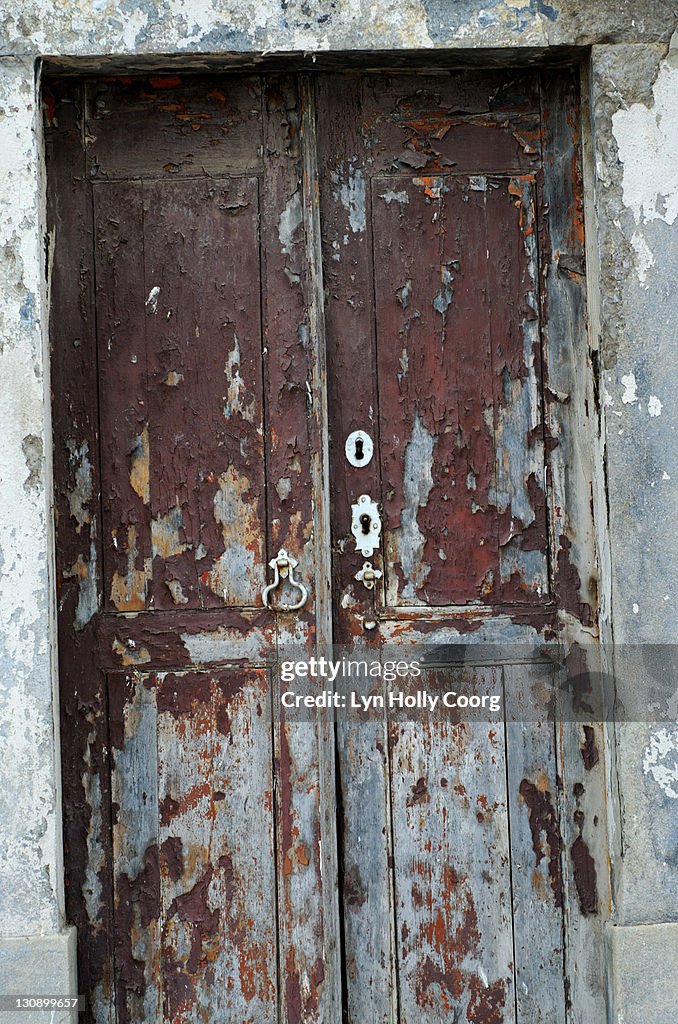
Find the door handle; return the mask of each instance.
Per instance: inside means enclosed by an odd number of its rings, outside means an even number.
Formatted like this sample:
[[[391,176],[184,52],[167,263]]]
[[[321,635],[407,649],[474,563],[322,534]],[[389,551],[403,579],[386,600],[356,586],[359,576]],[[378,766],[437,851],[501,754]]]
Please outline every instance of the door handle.
[[[294,571],[298,564],[297,560],[290,556],[285,549],[281,548],[278,553],[268,564],[274,571],[273,581],[262,590],[262,599],[264,606],[273,611],[282,612],[291,612],[301,609],[305,604],[308,598],[308,589],[294,577]],[[281,580],[288,578],[291,585],[300,591],[300,596],[296,603],[279,605],[275,607],[269,602],[269,597],[279,585]]]

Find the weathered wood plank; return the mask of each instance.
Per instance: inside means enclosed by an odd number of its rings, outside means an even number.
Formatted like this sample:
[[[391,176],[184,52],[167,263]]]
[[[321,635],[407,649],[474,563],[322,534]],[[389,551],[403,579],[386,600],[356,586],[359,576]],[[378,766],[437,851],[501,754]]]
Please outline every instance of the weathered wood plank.
[[[311,390],[312,371],[309,349],[318,340],[311,336],[310,304],[314,301],[313,284],[308,275],[303,200],[303,165],[300,147],[300,114],[298,84],[292,76],[269,77],[264,88],[264,186],[261,196],[261,241],[263,252],[263,309],[265,364],[266,456],[269,557],[283,547],[299,561],[298,575],[309,589],[309,608],[314,612],[314,573],[317,545],[327,543],[327,538],[314,536],[315,502],[323,498],[311,492],[313,439],[318,431],[310,422],[309,404],[317,400]],[[280,918],[279,956],[281,1016],[288,1024],[313,1024],[339,1016],[336,922],[328,896],[337,879],[324,877],[323,836],[327,837],[323,800],[330,797],[323,779],[327,738],[320,723],[288,722],[276,718],[277,813],[279,824],[277,851],[278,902]],[[278,616],[280,649],[299,628],[302,615]],[[285,584],[273,595],[274,603],[284,603],[293,593]],[[277,691],[274,701],[280,707]]]
[[[112,856],[110,832],[110,799],[106,728],[107,707],[104,678],[92,665],[90,629],[102,602],[102,529],[98,448],[97,371],[94,300],[93,216],[91,190],[84,170],[82,85],[72,80],[47,86],[44,99],[46,156],[49,180],[48,209],[52,410],[55,443],[53,453],[57,534],[56,555],[56,583],[59,613],[59,658],[62,779],[63,783],[66,914],[78,930],[78,976],[82,990],[91,994],[84,1018],[85,1024],[112,1024],[115,1012],[112,955]]]
[[[234,1024],[273,1024],[277,1019],[275,871],[273,849],[271,725],[267,672],[242,670],[218,673],[166,673],[158,690],[158,771],[159,839],[162,917],[162,974],[168,1020],[191,1022],[219,1019]]]
[[[340,821],[345,969],[347,980],[347,1020],[352,1024],[394,1024],[398,1019],[393,922],[393,874],[391,852],[391,815],[389,786],[387,726],[385,722],[366,721],[356,724],[338,723],[339,777],[341,800]]]
[[[359,77],[328,78],[320,75],[315,96],[320,115],[318,147],[320,206],[323,230],[323,262],[328,360],[327,398],[332,454],[335,470],[332,475],[332,551],[342,553],[332,561],[335,643],[347,642],[361,627],[362,618],[374,618],[374,603],[381,586],[371,593],[353,579],[363,562],[351,532],[351,505],[362,492],[378,498],[381,494],[373,284],[373,268],[369,184],[369,153],[360,134],[362,81]],[[338,782],[341,794],[340,847],[347,1020],[364,1024],[388,1024],[396,1019],[397,1010],[392,925],[392,888],[386,733],[384,723],[363,723],[357,726],[340,721],[337,725]],[[345,438],[356,429],[365,430],[373,440],[375,452],[369,464],[353,468],[344,457]],[[383,567],[379,550],[371,560],[376,569]]]
[[[506,1024],[515,1020],[510,862],[503,725],[442,721],[391,723],[390,731],[398,965],[401,1024],[446,1024],[451,1020],[483,1020]],[[428,690],[442,688],[468,691],[488,685],[496,686],[496,669],[480,669],[475,671],[428,673],[424,676]]]
[[[539,262],[537,236],[535,177],[531,174],[504,178],[484,178],[487,263],[488,318],[491,335],[494,393],[496,483],[495,500],[499,529],[499,576],[497,591],[505,603],[541,602],[549,597],[544,463],[544,429],[542,413],[542,372]]]
[[[542,299],[546,313],[544,350],[547,433],[553,440],[549,455],[552,513],[552,568],[559,612],[559,627],[565,648],[570,648],[570,678],[583,677],[564,693],[559,708],[558,761],[562,784],[562,810],[566,936],[566,977],[569,1024],[604,1018],[606,976],[604,927],[611,911],[608,834],[606,823],[606,770],[601,723],[586,722],[586,673],[598,671],[596,652],[598,603],[592,481],[594,477],[595,401],[586,332],[586,280],[579,82],[576,70],[542,73],[541,97],[544,134],[542,245],[545,283]]]
[[[565,1024],[566,1014],[563,933],[563,849],[554,723],[549,716],[548,700],[552,695],[544,681],[553,686],[553,671],[549,665],[510,665],[504,668],[504,702],[506,719],[508,786],[515,959],[515,985],[518,1021],[534,1024]]]
[[[222,175],[226,171],[238,173],[256,172],[262,168],[260,81],[256,76],[199,76],[158,75],[147,77],[120,77],[87,82],[87,174],[93,180],[140,177],[171,179],[184,176]]]
[[[162,928],[159,862],[159,826],[157,736],[157,710],[154,678],[133,673],[128,675],[111,674],[108,678],[112,758],[111,773],[111,795],[114,811],[113,832],[115,936],[115,972],[117,1021],[121,1024],[144,1024],[147,1020],[164,1020],[163,986],[161,972],[161,940]]]
[[[119,611],[140,611],[146,607],[148,584],[151,572],[149,415],[146,390],[148,371],[144,314],[146,296],[143,270],[143,215],[141,186],[139,182],[108,184],[94,189],[98,369],[102,492],[105,608]]]

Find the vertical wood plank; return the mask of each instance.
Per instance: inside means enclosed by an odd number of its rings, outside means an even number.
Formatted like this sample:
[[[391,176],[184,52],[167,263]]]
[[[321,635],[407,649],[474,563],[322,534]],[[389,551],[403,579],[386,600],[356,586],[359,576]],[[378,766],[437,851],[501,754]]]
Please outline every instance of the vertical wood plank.
[[[157,715],[155,678],[134,673],[129,675],[111,675],[108,680],[112,755],[111,778],[111,795],[114,811],[113,827],[115,942],[115,966],[117,1018],[119,1024],[144,1024],[147,1020],[164,1020],[161,950],[161,913],[159,859],[158,805]]]
[[[111,1024],[115,1019],[112,939],[112,856],[110,830],[110,800],[105,679],[92,660],[92,628],[102,603],[102,528],[98,442],[96,335],[92,197],[85,171],[84,136],[84,91],[81,83],[74,80],[47,85],[44,96],[48,199],[51,373],[56,519],[56,582],[59,616],[59,655],[61,746],[67,917],[78,928],[78,975],[82,991],[90,993],[84,1024]]]
[[[163,678],[158,696],[158,746],[159,838],[162,917],[162,975],[169,1020],[196,1023],[219,1018],[229,1024],[273,1024],[277,1020],[276,925],[273,844],[270,711],[266,672],[242,670],[217,673],[169,673]]]
[[[97,325],[97,350],[99,382],[99,415],[101,446],[105,607],[109,610],[140,611],[146,607],[148,583],[151,570],[149,421],[147,395],[148,370],[144,313],[147,296],[143,272],[143,215],[141,182],[97,184],[94,189]]]
[[[517,1020],[542,1024],[564,1024],[566,1017],[563,934],[563,847],[554,723],[549,718],[549,709],[544,699],[550,695],[545,682],[553,686],[553,669],[548,665],[508,665],[504,667],[504,705],[506,710],[507,766],[514,926]]]
[[[322,228],[325,313],[328,348],[327,400],[332,464],[332,574],[336,643],[346,643],[358,632],[362,618],[372,618],[380,584],[371,593],[353,580],[365,559],[356,550],[351,528],[351,506],[363,492],[377,500],[381,497],[372,246],[372,226],[369,185],[370,151],[362,132],[362,80],[357,76],[318,76],[316,87],[318,121],[318,182]],[[339,831],[346,1013],[350,1024],[391,1024],[398,1014],[394,968],[393,913],[386,724],[367,722],[356,725],[341,721],[336,724],[338,785],[341,801]],[[352,467],[343,454],[346,438],[355,429],[365,430],[373,439],[374,455],[368,466]],[[371,560],[376,569],[383,567],[379,549]]]
[[[311,336],[313,283],[308,272],[304,211],[303,163],[300,145],[301,116],[298,83],[292,76],[269,76],[264,85],[264,186],[261,197],[261,235],[264,257],[262,299],[264,328],[268,538],[272,555],[282,546],[299,561],[298,575],[310,589],[309,606],[293,616],[278,616],[280,657],[291,637],[301,636],[315,615],[314,574],[317,545],[328,539],[314,536],[315,505],[323,496],[312,492],[308,482],[313,480],[313,440],[318,436],[309,408],[317,400],[312,391],[313,370],[309,349],[318,339]],[[319,722],[289,722],[276,713],[277,837],[277,871],[280,930],[279,955],[281,1017],[289,1024],[317,1024],[339,1016],[336,921],[329,894],[337,879],[324,877],[323,837],[327,838],[325,803],[330,797],[323,774],[328,761],[327,734]],[[286,600],[284,586],[275,599]],[[314,640],[312,625],[306,636]]]
[[[568,668],[572,679],[597,670],[597,584],[592,482],[594,478],[593,440],[596,436],[595,408],[586,331],[586,282],[579,84],[576,69],[556,73],[544,70],[541,77],[542,118],[544,129],[542,248],[545,253],[543,302],[547,311],[545,349],[546,420],[549,434],[554,440],[549,457],[553,529],[552,563],[563,647],[569,651]],[[587,720],[587,696],[577,684],[559,694],[558,766],[562,781],[562,810],[566,935],[566,978],[569,1024],[605,1018],[606,973],[604,928],[611,909],[606,802],[605,762],[601,723]]]
[[[497,1024],[516,1021],[513,982],[513,946],[504,726],[479,722],[454,724],[445,720],[397,723],[390,726],[398,968],[401,1024],[446,1024],[451,1020],[483,1020]],[[443,688],[467,692],[497,683],[495,668],[455,673],[427,673],[425,679],[428,690]]]

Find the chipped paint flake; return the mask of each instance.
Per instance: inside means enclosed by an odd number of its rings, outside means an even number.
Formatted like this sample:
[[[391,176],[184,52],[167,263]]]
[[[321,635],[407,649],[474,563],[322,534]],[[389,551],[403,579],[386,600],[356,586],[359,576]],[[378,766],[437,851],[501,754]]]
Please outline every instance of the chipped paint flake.
[[[636,267],[639,281],[646,289],[648,286],[646,282],[649,270],[655,265],[655,259],[653,254],[649,247],[645,238],[640,232],[636,231],[631,238],[631,244],[636,254]]]
[[[648,412],[651,417],[658,417],[662,414],[663,404],[657,396],[651,395],[648,401]]]
[[[262,587],[261,526],[259,520],[256,497],[250,493],[251,481],[232,466],[220,476],[218,488],[214,498],[214,515],[222,530],[224,550],[214,562],[212,569],[206,572],[202,578],[212,591],[227,603],[239,602],[254,604]]]
[[[150,503],[150,455],[148,426],[146,425],[136,439],[136,443],[131,453],[130,483],[133,489],[146,505]]]
[[[157,314],[158,302],[160,291],[159,286],[154,286],[150,291],[145,303],[146,306],[152,314]]]
[[[278,223],[278,234],[283,254],[290,255],[296,241],[296,235],[302,223],[302,210],[300,193],[298,189],[288,200],[280,216]]]
[[[167,559],[181,554],[187,550],[187,544],[181,541],[180,532],[183,528],[183,518],[181,508],[177,505],[172,508],[165,514],[151,521],[151,536],[153,557],[159,557],[163,559]]]
[[[390,189],[385,192],[380,194],[380,196],[388,206],[392,202],[396,202],[402,205],[409,203],[409,198],[407,192],[403,190],[397,192],[391,189]]]
[[[237,336],[234,332],[234,345],[227,357],[226,364],[224,370],[228,383],[228,389],[224,411],[225,418],[230,418],[234,413],[238,413],[251,424],[258,420],[255,400],[245,403],[246,385],[240,373],[241,355]]]
[[[84,525],[92,522],[92,516],[88,506],[93,496],[93,485],[92,466],[89,456],[89,446],[86,440],[79,446],[71,439],[66,442],[74,478],[74,486],[68,491],[68,498],[70,514],[76,521],[76,532],[80,533]]]
[[[144,568],[138,569],[136,565],[138,555],[137,542],[137,530],[135,525],[129,525],[127,529],[127,572],[124,576],[116,571],[112,577],[110,599],[118,611],[141,611],[145,606],[146,583],[151,575],[150,559],[145,561]]]
[[[678,727],[674,725],[659,728],[650,735],[648,744],[643,753],[643,770],[660,788],[666,797],[670,799],[678,799]]]
[[[414,418],[412,432],[404,453],[403,506],[400,519],[400,527],[394,531],[398,557],[406,583],[402,595],[405,599],[417,601],[416,591],[422,588],[431,568],[423,563],[423,558],[426,538],[419,528],[418,517],[419,509],[426,506],[433,485],[432,470],[434,446],[437,440],[425,428],[417,411]]]
[[[638,401],[636,377],[632,372],[621,377],[621,383],[624,389],[621,400],[625,404],[634,404]]]
[[[366,225],[366,202],[365,183],[362,169],[349,167],[348,180],[341,185],[339,196],[342,204],[349,214],[349,223],[351,230],[354,234],[364,232]]]
[[[98,611],[99,604],[97,578],[97,552],[96,545],[93,540],[90,545],[90,556],[88,561],[79,553],[76,563],[69,569],[64,571],[64,578],[78,578],[78,601],[76,607],[74,621],[74,627],[76,631],[81,631]]]

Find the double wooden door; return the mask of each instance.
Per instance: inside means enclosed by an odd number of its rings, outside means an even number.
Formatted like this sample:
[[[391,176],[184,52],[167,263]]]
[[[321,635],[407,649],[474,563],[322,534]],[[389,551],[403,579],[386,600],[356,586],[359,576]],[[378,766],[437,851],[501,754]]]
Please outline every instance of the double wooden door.
[[[552,722],[538,709],[544,668],[516,655],[456,671],[455,680],[468,689],[491,686],[527,708],[529,721],[332,721],[320,714],[304,722],[281,707],[279,660],[292,647],[308,657],[334,643],[371,652],[476,643],[524,645],[595,627],[586,470],[569,465],[571,404],[582,419],[578,369],[584,271],[576,89],[572,72],[469,72],[158,76],[54,81],[46,87],[62,748],[68,915],[79,931],[79,975],[91,1022],[394,1024],[602,1020],[599,935],[605,879],[595,856],[604,824],[596,799],[599,759],[578,760],[579,726]],[[357,548],[354,507],[362,495],[382,528],[370,558]]]

